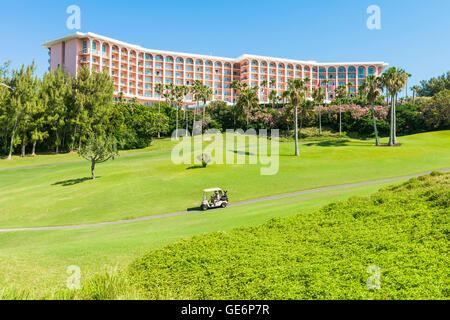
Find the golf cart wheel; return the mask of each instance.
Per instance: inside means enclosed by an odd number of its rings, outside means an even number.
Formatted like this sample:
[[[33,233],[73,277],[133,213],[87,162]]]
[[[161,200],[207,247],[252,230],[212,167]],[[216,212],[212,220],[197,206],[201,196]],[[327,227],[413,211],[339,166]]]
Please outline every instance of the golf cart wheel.
[[[201,206],[202,211],[207,211],[208,210],[208,206],[204,205]]]
[[[227,203],[225,202],[223,202],[221,206],[222,208],[226,208],[227,207]]]

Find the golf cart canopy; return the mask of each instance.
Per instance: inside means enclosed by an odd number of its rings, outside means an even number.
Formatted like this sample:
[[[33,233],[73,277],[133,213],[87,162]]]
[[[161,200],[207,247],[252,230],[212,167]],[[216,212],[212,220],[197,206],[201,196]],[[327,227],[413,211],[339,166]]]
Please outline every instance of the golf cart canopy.
[[[218,191],[222,191],[222,189],[220,188],[214,188],[210,189],[205,189],[204,191],[205,193]]]

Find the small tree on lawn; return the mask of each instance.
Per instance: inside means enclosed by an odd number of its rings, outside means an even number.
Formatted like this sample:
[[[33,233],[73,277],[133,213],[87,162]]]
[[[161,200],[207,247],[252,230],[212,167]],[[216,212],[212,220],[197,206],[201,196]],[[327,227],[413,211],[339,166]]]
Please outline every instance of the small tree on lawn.
[[[117,145],[116,140],[111,137],[96,137],[92,135],[88,139],[85,145],[82,146],[79,151],[79,155],[85,159],[91,162],[91,167],[92,179],[95,180],[95,165],[98,163],[102,163],[114,158],[118,156]]]

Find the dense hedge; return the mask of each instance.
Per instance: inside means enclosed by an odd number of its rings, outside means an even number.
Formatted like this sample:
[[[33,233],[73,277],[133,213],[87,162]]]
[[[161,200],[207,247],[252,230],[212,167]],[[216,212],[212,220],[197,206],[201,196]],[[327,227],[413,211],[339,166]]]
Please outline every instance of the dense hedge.
[[[296,217],[275,219],[261,226],[234,230],[195,237],[152,252],[136,260],[130,268],[131,281],[144,290],[146,298],[153,299],[448,299],[450,295],[448,280],[450,269],[448,262],[448,243],[450,192],[450,174],[436,174],[415,178],[401,185],[384,189],[369,197],[355,197],[347,201],[331,204],[317,212],[300,214]],[[372,290],[367,287],[368,274],[366,269],[373,264],[381,269],[381,288]]]

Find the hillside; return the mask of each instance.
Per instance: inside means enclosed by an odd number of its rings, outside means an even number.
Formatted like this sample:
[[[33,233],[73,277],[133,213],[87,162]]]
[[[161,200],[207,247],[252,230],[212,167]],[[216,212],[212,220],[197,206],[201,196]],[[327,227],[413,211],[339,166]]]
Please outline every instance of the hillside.
[[[343,202],[334,203],[314,212],[287,218],[274,219],[264,225],[198,236],[149,253],[136,260],[130,268],[131,282],[144,291],[146,298],[151,299],[415,299],[448,299],[450,294],[448,280],[450,273],[448,257],[449,237],[450,174],[434,174],[413,179],[401,185],[385,188],[369,197],[355,197]],[[367,290],[367,279],[372,275],[367,272],[368,266],[379,266],[381,273],[381,288],[377,290]]]

